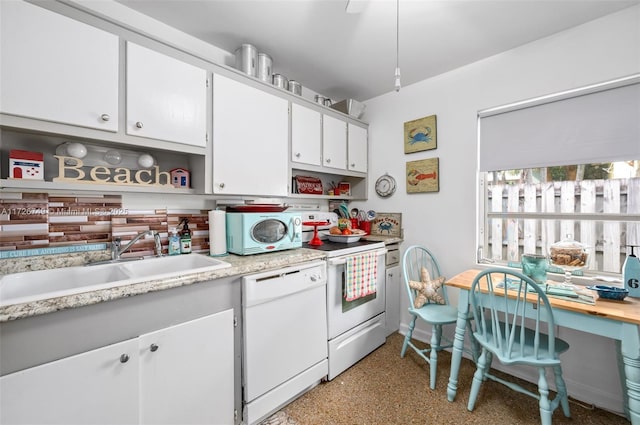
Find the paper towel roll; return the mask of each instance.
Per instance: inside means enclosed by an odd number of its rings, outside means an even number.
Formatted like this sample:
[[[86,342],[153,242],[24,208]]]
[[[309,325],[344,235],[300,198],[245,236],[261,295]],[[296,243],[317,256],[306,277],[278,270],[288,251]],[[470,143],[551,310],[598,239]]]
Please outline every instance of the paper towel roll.
[[[209,233],[210,255],[215,256],[227,254],[226,237],[226,213],[222,210],[213,210],[208,212],[209,228]]]

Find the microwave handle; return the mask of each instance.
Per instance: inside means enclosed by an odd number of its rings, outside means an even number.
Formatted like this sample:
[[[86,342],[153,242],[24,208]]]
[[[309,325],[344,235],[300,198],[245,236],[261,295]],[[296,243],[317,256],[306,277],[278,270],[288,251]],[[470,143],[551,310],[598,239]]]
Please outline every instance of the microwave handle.
[[[341,265],[346,264],[348,255],[343,257],[339,257],[334,259],[329,259],[328,261],[328,265],[331,266]],[[387,250],[383,248],[383,249],[376,250],[376,254],[379,256],[384,255],[386,254]]]
[[[290,228],[289,237],[291,242],[294,242],[296,237],[295,223],[296,217],[291,217],[289,223],[289,230]]]

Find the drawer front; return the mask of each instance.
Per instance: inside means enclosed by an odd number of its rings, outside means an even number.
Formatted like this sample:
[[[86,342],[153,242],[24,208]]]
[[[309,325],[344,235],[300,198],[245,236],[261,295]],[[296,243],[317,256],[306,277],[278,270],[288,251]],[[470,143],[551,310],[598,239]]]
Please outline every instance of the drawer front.
[[[386,265],[387,267],[392,266],[399,264],[400,260],[400,254],[399,250],[388,250],[387,254],[386,255]]]

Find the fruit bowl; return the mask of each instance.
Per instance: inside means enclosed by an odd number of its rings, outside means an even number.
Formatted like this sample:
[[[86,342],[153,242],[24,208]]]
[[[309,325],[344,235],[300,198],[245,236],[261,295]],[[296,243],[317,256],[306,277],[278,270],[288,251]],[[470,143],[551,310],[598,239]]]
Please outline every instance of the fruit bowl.
[[[627,296],[629,291],[625,288],[616,287],[604,285],[596,285],[592,286],[587,286],[587,289],[596,290],[600,298],[611,300],[623,300]]]
[[[336,234],[332,234],[329,232],[324,232],[324,235],[326,235],[330,241],[334,242],[343,243],[351,243],[359,241],[361,237],[365,235],[364,231],[356,229],[352,229],[353,234],[342,235]]]

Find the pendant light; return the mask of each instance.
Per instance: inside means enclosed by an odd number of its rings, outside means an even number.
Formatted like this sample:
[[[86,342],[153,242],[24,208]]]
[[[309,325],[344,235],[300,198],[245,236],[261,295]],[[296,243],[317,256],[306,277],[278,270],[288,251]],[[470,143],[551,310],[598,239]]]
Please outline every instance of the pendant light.
[[[400,77],[399,58],[399,0],[396,0],[396,57],[395,80],[394,87],[396,92],[399,92],[401,85]]]

